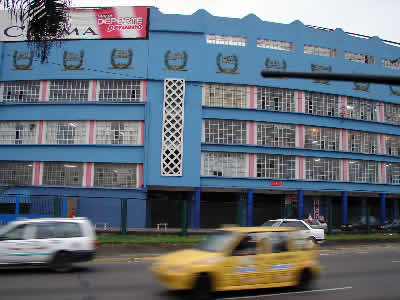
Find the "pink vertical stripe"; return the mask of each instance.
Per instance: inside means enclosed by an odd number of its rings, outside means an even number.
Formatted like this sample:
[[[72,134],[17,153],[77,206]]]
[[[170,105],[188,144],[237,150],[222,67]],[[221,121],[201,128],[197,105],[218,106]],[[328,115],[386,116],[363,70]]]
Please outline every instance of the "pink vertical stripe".
[[[304,148],[304,129],[303,131],[304,125],[298,125],[298,135],[299,133],[298,140],[299,144],[298,145],[299,148]]]
[[[254,145],[255,143],[255,126],[254,121],[250,121],[249,124],[249,144]]]
[[[249,177],[255,177],[255,173],[254,166],[255,156],[254,154],[250,154],[249,157]]]
[[[256,108],[255,103],[255,88],[254,86],[250,86],[250,108]]]
[[[379,122],[384,122],[384,104],[383,102],[379,102]]]
[[[341,96],[341,116],[344,117],[345,117],[346,113],[346,100],[345,96]]]
[[[143,164],[139,164],[139,168],[138,183],[138,188],[142,188],[143,186]]]
[[[139,17],[144,17],[142,28],[137,30],[138,37],[146,37],[147,21],[148,18],[147,17],[148,10],[146,6],[135,6],[137,7],[133,7],[133,12],[134,16]]]
[[[343,159],[342,170],[343,177],[343,181],[347,181],[346,182],[349,180],[348,171],[348,161],[347,159]]]
[[[298,157],[299,167],[299,179],[304,179],[304,158],[302,157]]]
[[[386,183],[386,169],[385,162],[382,162],[380,163],[381,167],[381,175],[380,182],[382,183]]]
[[[301,112],[299,113],[303,112],[303,91],[298,91],[298,112]]]
[[[40,183],[40,169],[41,163],[39,162],[34,162],[34,168],[35,166],[34,175],[34,185],[39,185]]]
[[[141,121],[141,139],[140,144],[143,145],[144,145],[144,136],[145,126],[145,122],[143,121]]]
[[[47,81],[41,81],[41,85],[42,89],[41,93],[41,97],[40,101],[47,101]]]
[[[340,150],[347,151],[348,151],[347,140],[347,131],[346,129],[342,129],[342,149]]]
[[[95,122],[94,120],[90,120],[89,138],[89,144],[94,144],[94,122]]]
[[[380,152],[381,154],[385,154],[385,136],[384,134],[380,134]]]
[[[93,101],[97,101],[97,80],[93,80],[92,83],[92,92],[91,99],[88,100],[91,101],[89,100]]]
[[[147,101],[146,100],[147,94],[147,80],[144,80],[143,83],[143,95],[142,99],[143,97],[143,102]]]
[[[43,142],[43,131],[44,121],[42,120],[40,121],[39,122],[39,129],[38,140],[38,144],[42,144]]]
[[[91,187],[92,185],[92,169],[93,163],[91,162],[87,162],[86,171],[86,185],[87,187]]]

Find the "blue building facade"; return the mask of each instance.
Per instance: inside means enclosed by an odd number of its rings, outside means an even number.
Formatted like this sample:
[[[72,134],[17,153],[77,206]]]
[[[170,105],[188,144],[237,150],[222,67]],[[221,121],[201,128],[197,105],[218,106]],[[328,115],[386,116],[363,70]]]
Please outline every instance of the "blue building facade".
[[[150,7],[148,40],[86,40],[66,41],[52,50],[47,63],[42,64],[32,56],[25,42],[1,43],[0,183],[4,185],[0,217],[5,219],[15,195],[31,199],[51,196],[63,198],[65,209],[90,218],[95,222],[107,222],[119,227],[119,199],[128,199],[128,227],[148,227],[165,222],[174,227],[181,226],[183,214],[187,215],[191,228],[215,227],[221,224],[259,225],[269,218],[288,217],[305,218],[310,214],[317,218],[328,218],[328,208],[332,207],[333,224],[337,227],[369,212],[379,221],[400,216],[400,87],[363,83],[263,78],[260,73],[264,69],[288,71],[362,73],[398,75],[400,64],[393,60],[400,56],[399,45],[375,37],[367,38],[345,33],[342,29],[330,30],[307,27],[299,21],[288,24],[266,23],[253,14],[240,19],[214,17],[202,9],[189,16],[164,14]],[[26,209],[25,215],[36,215],[33,210]]]

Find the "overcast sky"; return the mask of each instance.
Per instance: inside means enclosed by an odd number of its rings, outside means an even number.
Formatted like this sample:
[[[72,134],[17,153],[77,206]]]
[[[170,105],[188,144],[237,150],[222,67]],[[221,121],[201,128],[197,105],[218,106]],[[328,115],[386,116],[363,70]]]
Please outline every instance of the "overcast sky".
[[[87,7],[108,6],[154,6],[164,13],[189,15],[202,8],[206,10],[213,15],[226,17],[241,18],[251,13],[256,14],[261,20],[282,23],[290,23],[298,19],[306,25],[312,25],[330,28],[342,28],[344,31],[372,36],[378,36],[382,39],[400,42],[399,22],[400,0],[285,0],[162,0],[72,0],[73,6]]]

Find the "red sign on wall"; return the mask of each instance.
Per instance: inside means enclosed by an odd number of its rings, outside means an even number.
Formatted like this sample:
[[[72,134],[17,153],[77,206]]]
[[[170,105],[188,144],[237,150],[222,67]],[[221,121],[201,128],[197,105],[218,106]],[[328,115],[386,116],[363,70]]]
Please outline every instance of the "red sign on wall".
[[[270,182],[270,185],[273,186],[282,186],[283,184],[283,182],[281,181],[276,181],[274,180]]]

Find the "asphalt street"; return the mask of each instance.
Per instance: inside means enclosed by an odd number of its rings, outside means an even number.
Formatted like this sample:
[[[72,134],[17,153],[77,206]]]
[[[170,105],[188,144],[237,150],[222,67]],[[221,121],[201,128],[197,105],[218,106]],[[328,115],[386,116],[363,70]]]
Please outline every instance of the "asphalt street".
[[[0,299],[9,300],[26,299],[39,300],[49,299],[60,300],[101,300],[138,299],[142,300],[163,299],[181,299],[184,295],[167,292],[165,288],[153,279],[151,273],[147,270],[151,262],[147,260],[139,261],[132,259],[99,259],[98,261],[82,264],[71,273],[63,274],[53,273],[45,269],[34,268],[26,269],[0,269]],[[400,300],[400,247],[396,246],[388,248],[358,248],[343,250],[321,251],[320,257],[323,268],[322,277],[316,281],[311,291],[299,292],[293,289],[281,289],[233,292],[218,294],[217,298],[232,299],[341,299],[381,299]]]

